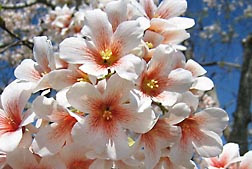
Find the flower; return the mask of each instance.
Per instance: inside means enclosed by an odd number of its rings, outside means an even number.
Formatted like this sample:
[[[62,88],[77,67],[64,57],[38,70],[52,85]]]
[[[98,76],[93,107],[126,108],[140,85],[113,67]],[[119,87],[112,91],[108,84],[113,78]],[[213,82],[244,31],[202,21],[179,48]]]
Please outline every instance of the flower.
[[[144,133],[153,128],[155,116],[151,109],[147,109],[142,112],[138,112],[137,100],[129,93],[132,86],[132,83],[121,78],[117,74],[114,75],[106,82],[101,83],[96,87],[86,82],[80,82],[73,85],[68,91],[67,96],[69,103],[75,108],[88,114],[88,115],[83,118],[83,121],[77,122],[72,130],[74,141],[84,144],[93,148],[94,152],[100,157],[115,159],[119,159],[127,157],[130,152],[130,148],[128,144],[128,137],[125,131],[126,129],[137,133]]]
[[[100,10],[95,10],[86,12],[86,30],[88,35],[88,40],[80,38],[75,38],[73,37],[65,39],[60,45],[60,58],[70,63],[75,64],[84,64],[79,68],[86,73],[98,77],[108,74],[109,70],[113,72],[115,70],[120,77],[130,80],[135,80],[142,69],[142,63],[141,59],[134,55],[128,53],[139,44],[143,34],[143,31],[140,27],[137,21],[126,21],[117,26],[117,30],[113,33],[111,25],[106,14]]]

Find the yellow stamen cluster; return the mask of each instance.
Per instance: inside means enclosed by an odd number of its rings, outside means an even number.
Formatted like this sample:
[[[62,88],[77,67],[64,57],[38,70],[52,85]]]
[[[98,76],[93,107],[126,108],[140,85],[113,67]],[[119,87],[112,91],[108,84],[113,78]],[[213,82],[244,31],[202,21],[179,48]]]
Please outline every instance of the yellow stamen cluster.
[[[113,117],[111,112],[107,110],[106,109],[103,113],[102,117],[106,120],[107,120],[107,121],[112,119],[112,117]]]
[[[101,50],[100,55],[101,55],[103,60],[105,61],[109,60],[112,56],[113,53],[112,52],[110,49],[106,49],[102,51]]]
[[[44,76],[49,73],[45,72],[42,72],[41,75]]]
[[[159,87],[158,82],[158,81],[153,79],[151,80],[147,83],[147,86],[152,89],[157,88]]]
[[[151,49],[154,47],[152,43],[150,42],[145,42],[148,48]]]

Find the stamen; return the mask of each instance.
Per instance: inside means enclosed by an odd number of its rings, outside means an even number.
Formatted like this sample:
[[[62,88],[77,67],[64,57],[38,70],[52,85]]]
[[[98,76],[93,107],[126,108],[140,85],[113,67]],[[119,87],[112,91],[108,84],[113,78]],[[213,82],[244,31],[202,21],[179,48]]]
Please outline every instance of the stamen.
[[[101,50],[100,54],[102,57],[102,58],[104,61],[105,62],[111,58],[113,53],[112,52],[110,49],[106,49],[102,51]]]
[[[158,81],[153,79],[151,80],[147,83],[147,86],[152,89],[157,88],[159,87],[158,82]]]
[[[152,49],[154,47],[152,43],[150,42],[145,42],[149,49]]]
[[[107,120],[107,121],[112,119],[113,115],[112,117],[112,112],[111,112],[107,110],[106,109],[103,113],[102,117],[106,120]]]

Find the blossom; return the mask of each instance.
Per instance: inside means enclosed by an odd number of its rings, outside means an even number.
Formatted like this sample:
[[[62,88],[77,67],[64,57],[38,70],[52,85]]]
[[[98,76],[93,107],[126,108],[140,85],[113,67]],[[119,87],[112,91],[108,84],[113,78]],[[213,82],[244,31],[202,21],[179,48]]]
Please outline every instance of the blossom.
[[[208,166],[208,167],[215,168],[223,168],[225,169],[229,167],[233,164],[239,162],[239,158],[237,157],[240,157],[239,150],[239,145],[234,143],[228,143],[224,145],[222,153],[217,157],[207,158],[204,159]]]
[[[143,35],[143,31],[140,27],[137,21],[126,21],[117,26],[117,30],[113,33],[111,25],[106,14],[100,10],[95,10],[86,12],[86,18],[87,32],[91,41],[84,39],[71,37],[64,40],[60,45],[60,58],[70,63],[77,64],[84,64],[79,68],[85,73],[99,77],[108,73],[108,70],[113,71],[114,70],[122,77],[129,80],[133,80],[137,78],[142,66],[143,68],[141,59],[128,53],[139,44],[142,36]]]
[[[149,98],[149,103],[151,98],[152,99],[157,102],[159,102],[166,106],[170,106],[175,103],[178,96],[177,92],[182,93],[188,91],[192,84],[192,76],[190,72],[184,69],[179,68],[177,69],[173,69],[173,65],[174,61],[180,54],[173,49],[169,47],[164,46],[160,46],[155,50],[153,58],[149,62],[147,66],[141,74],[137,82],[137,88],[140,93],[138,92],[141,96]]]
[[[16,149],[15,151],[8,153],[7,157],[7,161],[10,166],[14,169],[30,169],[28,168],[37,169],[66,169],[62,161],[57,155],[55,156],[48,156],[43,158],[38,162],[35,155],[27,149],[23,149],[23,148],[21,149]]]
[[[228,121],[228,117],[226,112],[219,108],[208,108],[197,113],[192,114],[187,118],[177,124],[181,128],[182,132],[182,136],[179,142],[172,147],[171,148],[171,158],[177,162],[181,161],[187,161],[192,158],[193,152],[193,147],[199,155],[203,157],[212,157],[216,156],[220,154],[222,150],[222,141],[220,137],[222,131],[226,126]]]
[[[136,105],[137,101],[131,96],[130,98],[130,90],[132,86],[132,83],[121,78],[116,74],[111,77],[104,85],[98,84],[97,88],[90,84],[91,83],[83,82],[77,83],[72,86],[67,94],[67,97],[71,105],[82,112],[89,113],[83,120],[75,124],[72,132],[74,140],[83,144],[89,145],[94,149],[95,153],[104,158],[119,159],[127,157],[130,153],[130,149],[128,142],[127,134],[125,133],[125,129],[127,129],[137,133],[144,133],[151,129],[154,124],[155,114],[149,109],[147,109],[142,112],[138,112],[138,106]]]
[[[51,87],[48,83],[48,73],[55,69],[56,69],[55,60],[53,54],[52,46],[50,41],[49,40],[48,41],[46,36],[42,36],[40,37],[34,37],[34,46],[33,51],[36,62],[30,59],[26,59],[22,61],[20,65],[16,68],[14,73],[17,79],[27,81],[25,82],[30,82],[33,84],[33,88],[34,92],[35,92],[42,89],[49,88]]]
[[[0,109],[0,150],[6,152],[12,151],[17,147],[20,142],[22,138],[23,133],[22,128],[33,121],[34,119],[34,115],[33,115],[28,111],[24,114],[22,114],[23,111],[28,100],[30,96],[31,92],[29,89],[29,85],[23,83],[19,83],[16,81],[14,81],[5,88],[1,96],[2,109]]]
[[[46,125],[40,128],[33,141],[32,147],[34,151],[35,152],[41,156],[52,155],[58,153],[62,148],[65,145],[72,143],[72,139],[71,132],[74,125],[77,121],[78,117],[78,115],[76,115],[57,103],[58,102],[51,98],[47,98],[43,96],[39,96],[34,100],[32,109],[36,114],[39,118],[43,119],[43,120],[51,123],[50,125]]]

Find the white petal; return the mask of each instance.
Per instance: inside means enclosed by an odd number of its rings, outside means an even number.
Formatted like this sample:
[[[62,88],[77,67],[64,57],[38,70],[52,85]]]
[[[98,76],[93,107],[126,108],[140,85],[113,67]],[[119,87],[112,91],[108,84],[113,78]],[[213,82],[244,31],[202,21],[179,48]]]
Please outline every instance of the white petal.
[[[196,78],[192,86],[192,89],[198,89],[196,90],[206,91],[211,90],[214,86],[213,81],[210,79],[206,77],[200,77]]]
[[[122,56],[129,53],[131,50],[139,45],[143,36],[143,31],[145,31],[141,29],[140,24],[136,21],[124,21],[126,22],[122,22],[117,28],[113,36],[112,41],[111,48],[115,50],[119,50],[119,51]]]
[[[156,15],[161,17],[162,18],[166,19],[178,16],[182,14],[186,11],[187,5],[187,4],[186,0],[179,0],[173,1],[169,0],[165,0],[163,1],[162,1],[158,8],[156,12]]]
[[[86,73],[90,75],[92,75],[98,78],[103,76],[107,74],[108,74],[108,68],[104,67],[102,67],[99,65],[94,61],[90,61],[92,60],[85,62],[85,64],[83,64],[83,65],[79,67],[79,69]]]
[[[27,149],[16,149],[16,150],[7,154],[7,163],[14,169],[21,169],[34,168],[38,166],[38,162],[36,160],[34,155]]]
[[[89,60],[90,56],[92,56],[92,52],[90,49],[94,48],[93,47],[91,44],[84,39],[80,38],[70,37],[72,38],[66,38],[62,43],[61,41],[59,49],[60,54],[60,58],[70,63],[77,64],[82,64]]]
[[[184,30],[177,30],[175,31],[166,31],[161,34],[164,38],[163,42],[161,43],[175,45],[179,44],[190,37],[190,34],[188,33]]]
[[[53,62],[52,56],[53,58],[52,46],[50,42],[51,41],[48,41],[46,36],[41,36],[39,37],[34,37],[34,46],[33,51],[34,57],[38,64],[39,64],[43,71],[48,72],[52,70],[49,67],[49,61]],[[51,65],[51,66],[56,64],[54,63],[55,64],[50,63]]]
[[[245,169],[252,169],[251,160],[252,162],[252,151],[250,151],[246,153],[243,157],[243,159],[241,163],[240,164],[240,168]]]
[[[66,169],[66,166],[64,165],[64,161],[57,155],[53,156],[47,156],[42,158],[39,165],[40,166],[44,168],[53,169]]]
[[[14,150],[18,145],[20,142],[22,138],[22,130],[20,127],[19,129],[13,132],[7,132],[1,135],[0,138],[0,150],[5,152],[9,152]]]
[[[199,103],[199,101],[198,97],[194,95],[189,91],[188,92],[182,93],[179,98],[178,101],[179,102],[185,103],[191,108],[195,111],[196,111]]]
[[[52,98],[47,98],[43,96],[39,96],[33,101],[32,108],[32,109],[39,118],[42,118],[46,120],[50,121],[49,115],[50,116],[52,114],[53,110],[54,99]]]
[[[169,124],[177,124],[182,121],[189,116],[191,111],[189,107],[184,103],[178,103],[174,105],[169,111],[167,115],[168,115],[167,118],[167,122],[168,120]]]
[[[76,108],[81,111],[86,113],[90,113],[88,108],[89,104],[92,104],[92,101],[101,99],[102,97],[102,96],[98,90],[95,87],[89,83],[85,82],[78,82],[80,83],[75,83],[69,90],[67,93],[67,98],[70,104],[75,108]],[[76,99],[77,98],[79,99]]]
[[[129,95],[130,91],[133,87],[133,83],[118,76],[118,74],[114,74],[116,75],[112,75],[107,82],[106,87],[106,89],[103,95],[108,98],[111,97],[115,96],[119,98],[120,99],[120,103],[123,103],[129,100]]]
[[[227,113],[223,110],[219,108],[208,108],[200,112],[195,114],[195,118],[197,118],[198,119],[200,123],[200,127],[206,130],[209,130],[214,132],[220,135],[221,135],[223,130],[224,130],[228,123],[229,118],[228,117]]]
[[[180,92],[186,92],[191,86],[193,81],[191,73],[189,71],[179,68],[172,71],[171,72],[168,77],[169,80],[167,88],[169,91]]]
[[[59,105],[66,107],[70,107],[71,106],[68,101],[66,95],[67,91],[68,93],[69,88],[70,87],[63,89],[57,92],[56,97],[56,99]]]
[[[127,1],[123,0],[118,0],[120,1],[112,1],[107,4],[105,8],[105,12],[107,13],[108,17],[109,20],[112,25],[113,31],[115,31],[118,25],[122,22],[127,20]]]
[[[189,70],[192,74],[194,77],[202,76],[202,75],[206,74],[207,71],[199,64],[193,60],[191,59],[189,59],[186,64],[185,67],[185,69]]]
[[[30,59],[26,59],[22,61],[20,65],[18,65],[14,72],[15,77],[21,80],[24,80],[30,82],[36,82],[40,79],[42,78],[41,72],[43,71],[39,69],[36,69],[39,67],[37,63]]]
[[[13,120],[21,120],[21,114],[31,94],[30,85],[26,83],[19,83],[16,81],[14,81],[5,88],[1,96],[2,105],[4,110],[9,116],[13,118]]]
[[[61,70],[57,70],[51,71],[48,75],[48,79],[49,79],[48,81],[50,85],[53,89],[59,90],[64,88],[70,86],[76,82],[75,80],[76,80],[74,75],[72,71],[68,69],[59,69]]]
[[[167,106],[171,106],[175,104],[179,95],[178,93],[166,91],[164,91],[157,96],[152,98],[154,101],[162,103],[162,105]]]
[[[200,156],[205,157],[214,157],[218,155],[222,152],[222,141],[219,135],[211,131],[203,131],[202,129],[202,134],[200,137],[200,138],[193,139],[192,143],[197,152]]]
[[[144,68],[144,63],[141,59],[134,55],[130,54],[123,57],[119,60],[119,62],[115,68],[115,69],[119,76],[125,79],[132,81],[132,80],[136,80]]]
[[[145,133],[152,129],[156,122],[156,118],[155,114],[151,108],[148,109],[144,110],[144,112],[138,112],[140,113],[134,112],[132,113],[135,113],[131,115],[135,116],[135,118],[130,120],[130,121],[122,123],[124,127],[133,131],[137,133]]]
[[[107,14],[99,9],[94,9],[96,10],[88,11],[87,11],[85,16],[86,22],[87,25],[90,31],[91,40],[92,40],[98,50],[104,50],[110,45],[110,41],[113,33],[112,29],[112,25],[110,24],[108,19]]]

